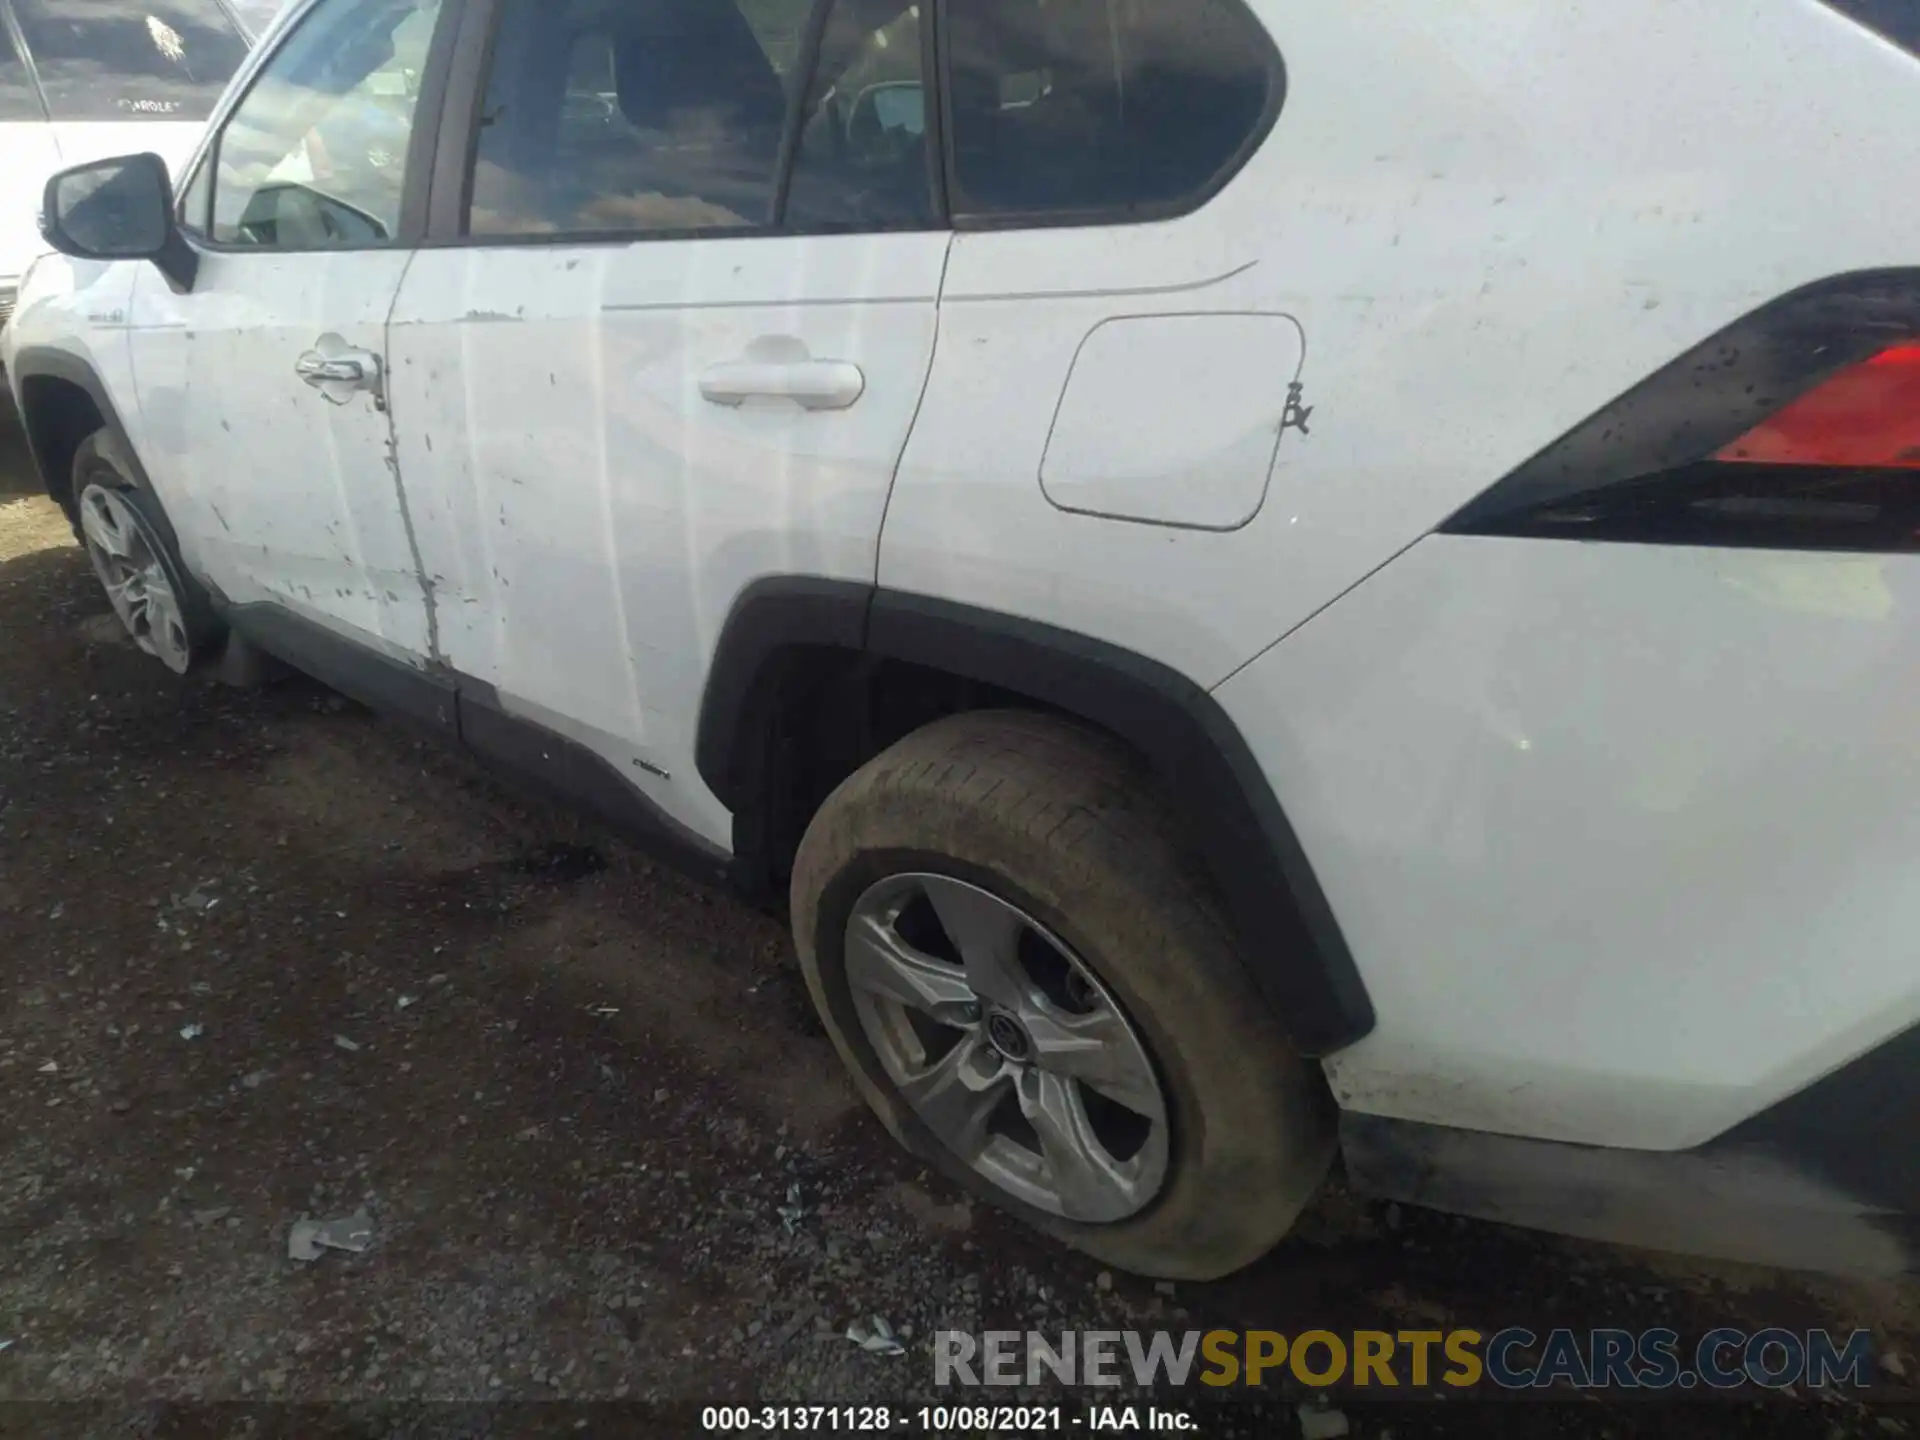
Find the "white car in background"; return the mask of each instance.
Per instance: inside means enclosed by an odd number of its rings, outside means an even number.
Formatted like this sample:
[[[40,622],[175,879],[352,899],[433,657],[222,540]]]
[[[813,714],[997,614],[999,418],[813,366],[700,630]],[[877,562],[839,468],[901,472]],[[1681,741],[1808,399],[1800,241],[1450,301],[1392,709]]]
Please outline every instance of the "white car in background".
[[[249,50],[249,29],[263,30],[273,11],[254,0],[263,22],[250,27],[220,0],[0,0],[0,326],[13,310],[20,277],[34,258],[47,250],[36,225],[46,180],[55,170],[131,150],[156,153],[175,171],[192,152],[202,126]]]

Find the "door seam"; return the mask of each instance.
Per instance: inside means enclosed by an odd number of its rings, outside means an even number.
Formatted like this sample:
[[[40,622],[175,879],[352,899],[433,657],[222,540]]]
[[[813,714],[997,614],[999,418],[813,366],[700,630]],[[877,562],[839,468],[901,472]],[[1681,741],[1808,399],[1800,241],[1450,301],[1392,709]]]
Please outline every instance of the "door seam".
[[[435,585],[427,572],[398,458],[398,440],[394,377],[391,372],[393,318],[412,266],[421,252],[416,249],[409,253],[390,302],[388,313],[381,326],[381,352],[380,359],[386,428],[384,459],[392,480],[410,555],[425,607],[429,668],[450,672],[441,647]]]
[[[934,378],[943,324],[943,309],[946,280],[957,235],[951,232],[942,259],[942,267],[936,290],[933,318],[934,329],[920,393],[916,401],[907,431],[892,468],[874,547],[872,581],[878,585],[887,520],[906,455],[912,446],[922,412]]]

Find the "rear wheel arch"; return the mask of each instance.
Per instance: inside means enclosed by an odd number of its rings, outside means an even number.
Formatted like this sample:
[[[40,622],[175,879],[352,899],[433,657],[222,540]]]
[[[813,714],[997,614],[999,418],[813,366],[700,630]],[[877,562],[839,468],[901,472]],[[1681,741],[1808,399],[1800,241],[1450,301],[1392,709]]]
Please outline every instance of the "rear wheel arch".
[[[802,971],[820,1016],[862,1095],[898,1140],[958,1184],[1102,1261],[1136,1273],[1188,1280],[1218,1278],[1265,1254],[1318,1192],[1334,1149],[1326,1082],[1291,1046],[1277,1015],[1262,1000],[1213,887],[1140,755],[1107,732],[1030,709],[977,710],[924,725],[849,776],[807,828],[791,886],[792,929]]]
[[[1374,1026],[1373,1008],[1338,923],[1291,826],[1240,732],[1208,692],[1171,668],[1113,645],[1023,618],[855,582],[780,576],[751,585],[734,605],[712,656],[699,721],[695,763],[704,781],[735,814],[737,864],[750,888],[777,890],[810,817],[841,779],[919,725],[965,710],[1013,705],[1066,715],[1107,732],[1141,755],[1187,826],[1239,935],[1247,969],[1302,1055],[1323,1056],[1363,1038]]]

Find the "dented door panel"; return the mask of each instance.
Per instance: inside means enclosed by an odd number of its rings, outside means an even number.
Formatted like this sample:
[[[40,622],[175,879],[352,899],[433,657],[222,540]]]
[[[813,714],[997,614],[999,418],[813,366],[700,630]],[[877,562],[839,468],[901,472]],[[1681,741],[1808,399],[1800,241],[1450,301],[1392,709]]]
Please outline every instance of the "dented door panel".
[[[346,254],[204,254],[194,293],[176,297],[157,271],[143,271],[135,293],[133,359],[147,435],[144,460],[175,509],[190,563],[231,603],[273,603],[397,658],[423,661],[432,654],[432,616],[414,557],[391,448],[391,416],[376,388],[331,384],[300,369],[303,357],[384,356],[386,318],[409,258],[403,251]]]
[[[700,695],[718,633],[741,590],[768,574],[872,581],[888,492],[930,368],[947,235],[895,234],[426,250],[419,255],[395,306],[391,336],[400,463],[438,611],[443,653],[451,670],[494,687],[503,710],[591,749],[668,815],[720,846],[731,845],[731,818],[694,771],[693,752]]]

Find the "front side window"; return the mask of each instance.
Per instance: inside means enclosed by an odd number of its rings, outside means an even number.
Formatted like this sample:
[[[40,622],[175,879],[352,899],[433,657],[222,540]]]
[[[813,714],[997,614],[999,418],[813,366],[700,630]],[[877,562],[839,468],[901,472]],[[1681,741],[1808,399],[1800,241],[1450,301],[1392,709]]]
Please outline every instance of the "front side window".
[[[1239,0],[962,0],[946,10],[956,215],[987,218],[1092,215],[1110,219],[1192,205],[1210,194],[1264,131],[1281,98],[1282,74],[1270,38]]]
[[[566,0],[507,0],[495,49],[474,164],[468,230],[474,237],[755,231],[778,224],[782,153],[795,151],[790,208],[794,223],[823,226],[914,221],[931,211],[921,109],[917,9],[907,0],[836,0],[811,75],[798,74],[814,0]],[[782,146],[796,96],[804,94],[795,146]],[[892,50],[891,65],[874,59]]]
[[[0,122],[15,121],[45,121],[47,117],[34,90],[24,64],[14,47],[8,31],[0,25]]]
[[[439,11],[439,0],[332,0],[309,12],[268,62],[223,127],[215,152],[210,237],[219,244],[276,249],[349,248],[384,244],[397,235],[420,77]]]
[[[214,0],[14,0],[14,9],[41,82],[48,111],[54,121],[205,120],[248,51],[247,42],[230,14]]]

